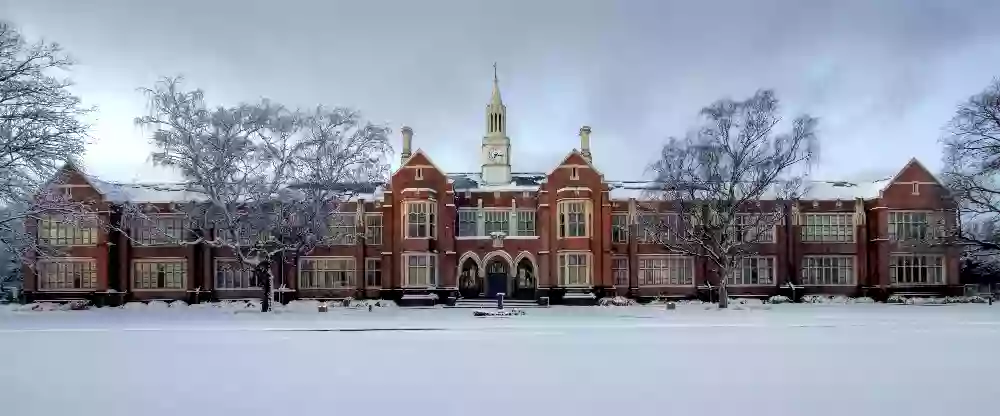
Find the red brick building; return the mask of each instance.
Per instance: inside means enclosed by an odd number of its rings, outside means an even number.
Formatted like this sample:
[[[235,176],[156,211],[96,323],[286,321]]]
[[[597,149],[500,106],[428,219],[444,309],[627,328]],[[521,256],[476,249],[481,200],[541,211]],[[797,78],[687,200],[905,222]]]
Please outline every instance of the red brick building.
[[[672,254],[659,245],[645,243],[636,225],[642,184],[608,181],[591,161],[589,127],[580,128],[580,149],[570,151],[550,172],[512,173],[506,113],[496,82],[487,110],[480,173],[448,173],[420,150],[412,151],[413,131],[404,126],[402,162],[386,186],[357,199],[344,215],[367,238],[320,248],[295,264],[276,265],[275,276],[285,301],[296,298],[375,297],[399,299],[409,294],[436,293],[441,296],[491,297],[500,291],[515,299],[549,296],[557,303],[566,292],[642,296],[704,296],[719,282],[703,259]],[[785,210],[788,220],[775,227],[754,257],[747,258],[728,282],[730,295],[767,295],[784,293],[792,283],[799,293],[883,296],[895,292],[958,292],[958,253],[952,248],[917,246],[906,241],[920,238],[939,221],[951,221],[949,200],[939,181],[916,160],[909,161],[892,179],[873,183],[812,183],[807,197],[793,202],[773,201]],[[174,204],[191,198],[171,185],[113,185],[86,177],[67,166],[68,179],[61,186],[75,197],[97,200],[101,219],[121,226],[129,236],[99,228],[76,228],[46,220],[36,225],[42,240],[64,248],[67,256],[40,260],[36,268],[26,268],[25,290],[29,300],[89,296],[115,302],[132,299],[225,299],[259,297],[261,288],[248,272],[227,267],[234,260],[229,253],[203,245],[173,245],[141,228],[124,225],[115,207],[125,202],[147,206],[159,229],[181,234],[183,217],[171,212]]]

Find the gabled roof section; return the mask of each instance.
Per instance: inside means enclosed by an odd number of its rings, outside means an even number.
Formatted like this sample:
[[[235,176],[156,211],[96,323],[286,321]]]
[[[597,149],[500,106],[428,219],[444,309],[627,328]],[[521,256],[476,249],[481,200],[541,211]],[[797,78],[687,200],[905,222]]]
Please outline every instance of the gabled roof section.
[[[923,176],[924,182],[934,182],[943,188],[945,188],[942,182],[922,164],[919,160],[914,157],[909,160],[907,164],[894,175],[881,189],[879,193],[880,196],[887,188],[902,178],[904,174],[912,172],[916,174],[916,176]]]
[[[418,148],[411,155],[411,156],[402,162],[399,168],[394,171],[391,176],[395,176],[399,171],[407,166],[414,165],[429,165],[444,175],[446,171],[441,170],[429,157],[422,149]]]
[[[561,166],[569,164],[576,165],[585,165],[603,178],[603,174],[575,148],[574,148],[568,155],[549,172],[546,176],[550,176],[558,170]]]

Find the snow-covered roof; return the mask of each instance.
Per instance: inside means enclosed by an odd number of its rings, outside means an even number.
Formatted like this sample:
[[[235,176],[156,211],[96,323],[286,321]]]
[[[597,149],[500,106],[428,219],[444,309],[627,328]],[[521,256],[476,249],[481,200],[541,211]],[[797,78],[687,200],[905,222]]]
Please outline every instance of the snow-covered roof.
[[[890,182],[889,178],[872,181],[857,181],[815,180],[806,182],[803,196],[799,199],[806,200],[849,200],[857,198],[870,199],[878,198],[881,192]],[[626,200],[633,198],[640,200],[649,198],[650,191],[656,190],[658,185],[651,181],[609,181],[610,195],[611,200]],[[767,193],[763,196],[767,199]]]
[[[546,180],[547,174],[540,172],[521,172],[511,173],[511,183],[495,185],[487,184],[483,179],[481,173],[477,172],[471,173],[446,173],[456,192],[464,191],[477,192],[508,192],[537,191],[542,183]]]
[[[90,183],[110,202],[117,203],[153,203],[194,202],[207,200],[202,193],[190,190],[188,184],[182,183],[113,183],[93,178],[89,178]],[[344,185],[339,187],[347,191],[353,191],[349,200],[353,202],[362,199],[366,201],[381,200],[383,185],[370,185],[362,188]]]

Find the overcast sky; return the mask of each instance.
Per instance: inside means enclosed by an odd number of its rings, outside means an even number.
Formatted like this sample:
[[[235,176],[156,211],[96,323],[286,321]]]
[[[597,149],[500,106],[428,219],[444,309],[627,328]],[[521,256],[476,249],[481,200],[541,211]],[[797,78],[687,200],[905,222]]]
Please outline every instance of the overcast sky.
[[[1000,75],[1000,0],[773,0],[689,1],[575,0],[267,1],[241,0],[0,0],[0,17],[14,23],[30,36],[60,42],[80,63],[72,75],[85,102],[99,107],[85,162],[92,173],[114,180],[158,181],[171,179],[146,167],[149,146],[131,119],[147,110],[137,87],[150,86],[161,76],[183,74],[190,85],[204,89],[210,102],[230,104],[264,96],[291,106],[335,105],[356,107],[369,119],[394,127],[393,141],[399,151],[399,126],[410,125],[415,131],[414,146],[424,149],[439,166],[450,171],[476,171],[494,62],[498,63],[502,93],[508,111],[514,171],[548,171],[578,143],[579,126],[591,125],[594,161],[609,180],[640,178],[654,151],[669,135],[681,135],[695,123],[698,109],[720,97],[744,98],[759,88],[775,88],[788,115],[805,111],[819,118],[823,155],[814,177],[826,179],[891,174],[913,156],[935,171],[941,164],[937,140],[958,103]]]

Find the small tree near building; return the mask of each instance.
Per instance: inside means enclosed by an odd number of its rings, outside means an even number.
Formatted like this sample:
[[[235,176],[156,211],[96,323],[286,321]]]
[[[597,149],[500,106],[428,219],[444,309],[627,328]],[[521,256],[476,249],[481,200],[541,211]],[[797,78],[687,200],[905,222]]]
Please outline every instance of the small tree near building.
[[[318,246],[355,237],[349,232],[335,232],[345,216],[331,215],[343,210],[347,201],[360,190],[367,190],[386,179],[388,171],[387,155],[391,152],[387,128],[362,121],[359,112],[344,108],[316,108],[310,111],[291,110],[267,100],[228,107],[208,107],[201,90],[183,90],[180,78],[163,80],[145,91],[150,101],[150,114],[136,119],[137,124],[152,131],[151,141],[156,149],[152,156],[154,162],[177,170],[187,182],[191,193],[198,195],[195,201],[183,205],[181,209],[192,221],[192,238],[185,243],[199,243],[230,250],[240,263],[252,269],[253,278],[263,286],[262,311],[269,311],[273,292],[272,265],[281,260],[295,261]],[[148,219],[137,206],[128,211],[133,220]]]
[[[701,110],[704,123],[684,138],[672,138],[662,148],[659,159],[650,166],[655,178],[637,221],[641,241],[662,245],[673,253],[705,259],[718,277],[719,307],[726,308],[728,301],[727,283],[774,285],[776,265],[772,259],[757,257],[761,245],[774,242],[774,229],[785,219],[785,201],[797,198],[804,190],[804,176],[817,157],[816,119],[807,115],[798,116],[792,121],[788,132],[775,132],[781,122],[779,101],[771,90],[761,90],[745,101],[719,100]]]

